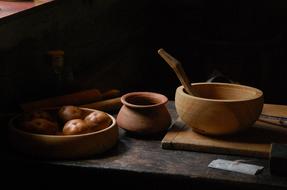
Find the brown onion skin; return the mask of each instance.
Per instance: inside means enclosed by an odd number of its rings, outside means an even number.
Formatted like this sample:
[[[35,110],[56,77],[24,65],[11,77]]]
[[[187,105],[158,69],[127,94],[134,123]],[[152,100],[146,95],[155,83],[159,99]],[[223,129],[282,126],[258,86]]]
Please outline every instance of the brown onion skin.
[[[81,119],[73,119],[65,123],[65,124],[63,128],[63,135],[74,135],[86,133],[89,131],[89,127],[85,121]]]
[[[28,121],[24,121],[22,125],[21,124],[21,129],[27,132],[35,133],[39,134],[54,135],[58,132],[59,128],[58,124],[54,122],[50,121],[46,119],[40,118],[35,118],[33,119]]]
[[[48,120],[54,122],[55,120],[50,113],[46,111],[38,110],[39,111],[35,111],[27,113],[24,114],[24,121],[28,121],[38,118],[40,118]]]
[[[111,118],[105,113],[100,111],[95,111],[91,113],[84,118],[84,121],[89,125],[90,131],[97,131],[109,127],[112,122]]]
[[[66,122],[73,119],[81,119],[83,115],[83,113],[81,109],[75,106],[74,106],[68,105],[70,106],[65,106],[61,107],[61,108],[58,113],[58,114],[60,118],[63,122]]]
[[[36,134],[59,135],[75,135],[93,132],[107,128],[112,122],[111,118],[105,112],[99,111],[94,111],[86,115],[85,112],[78,107],[69,105],[65,106],[62,106],[58,111],[58,122],[64,124],[60,131],[58,126],[57,119],[54,114],[54,119],[49,112],[43,111],[37,111],[26,114],[20,128],[27,132],[38,133]]]

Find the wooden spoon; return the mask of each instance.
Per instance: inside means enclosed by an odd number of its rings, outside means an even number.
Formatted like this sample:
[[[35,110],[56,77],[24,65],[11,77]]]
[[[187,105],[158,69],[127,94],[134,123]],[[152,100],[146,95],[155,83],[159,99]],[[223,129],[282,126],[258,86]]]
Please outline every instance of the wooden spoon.
[[[192,87],[188,78],[180,62],[169,54],[163,49],[162,48],[158,50],[158,54],[165,60],[174,71],[176,74],[181,83],[184,87],[184,88],[187,92],[187,93],[191,95],[196,96],[196,94],[192,89]]]

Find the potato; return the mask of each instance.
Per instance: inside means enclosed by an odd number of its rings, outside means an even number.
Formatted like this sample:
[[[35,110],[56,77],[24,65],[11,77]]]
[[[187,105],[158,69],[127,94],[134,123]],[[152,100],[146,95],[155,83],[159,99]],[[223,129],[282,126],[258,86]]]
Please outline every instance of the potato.
[[[24,131],[41,134],[58,135],[73,135],[82,134],[86,133],[93,132],[103,129],[109,126],[112,122],[111,118],[105,112],[99,111],[94,111],[88,114],[83,110],[76,106],[66,105],[68,106],[63,106],[57,111],[58,117],[54,115],[54,119],[49,112],[43,111],[38,111],[26,114],[22,121],[21,127]],[[61,125],[63,124],[65,125],[61,127],[60,131],[60,125],[58,125],[57,120]]]
[[[95,111],[91,113],[84,118],[84,121],[88,124],[90,132],[91,131],[95,131],[103,129],[107,127],[111,124],[112,120],[111,119],[106,113],[99,111]]]
[[[81,134],[85,133],[89,131],[89,127],[85,121],[81,119],[73,119],[69,121],[65,123],[65,124],[63,128],[63,134],[66,135],[72,135]]]
[[[22,125],[21,124],[21,129],[27,132],[35,133],[40,134],[42,134],[53,135],[57,133],[59,127],[58,127],[57,123],[55,123],[46,119],[40,118],[35,118],[29,121],[24,121]]]
[[[35,111],[28,113],[27,112],[24,116],[24,121],[29,121],[34,119],[39,118],[45,119],[51,121],[55,121],[55,120],[51,115],[51,114],[46,111],[44,111],[38,110],[40,111]]]
[[[83,114],[82,110],[79,108],[75,106],[65,106],[61,107],[61,108],[58,113],[59,117],[61,118],[63,122],[66,122],[70,120],[77,119],[81,119]]]

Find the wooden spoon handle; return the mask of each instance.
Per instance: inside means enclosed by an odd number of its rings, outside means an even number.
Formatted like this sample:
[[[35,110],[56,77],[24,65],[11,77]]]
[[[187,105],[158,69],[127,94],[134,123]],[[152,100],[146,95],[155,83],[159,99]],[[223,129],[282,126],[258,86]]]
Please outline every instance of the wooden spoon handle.
[[[169,54],[163,49],[162,48],[158,50],[158,54],[165,60],[174,71],[179,79],[181,83],[184,87],[184,88],[187,92],[187,93],[191,95],[195,95],[190,84],[190,82],[182,67],[181,63],[176,59]]]

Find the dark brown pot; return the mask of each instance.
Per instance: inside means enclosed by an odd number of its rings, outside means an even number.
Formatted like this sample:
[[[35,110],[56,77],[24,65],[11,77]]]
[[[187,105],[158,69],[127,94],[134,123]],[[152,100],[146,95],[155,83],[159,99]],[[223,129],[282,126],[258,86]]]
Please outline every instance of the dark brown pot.
[[[157,93],[149,92],[133,92],[124,95],[121,98],[123,105],[121,108],[117,117],[117,122],[118,126],[130,132],[141,135],[153,135],[161,133],[165,131],[169,127],[171,122],[171,118],[169,113],[165,105],[168,100],[166,96]]]

